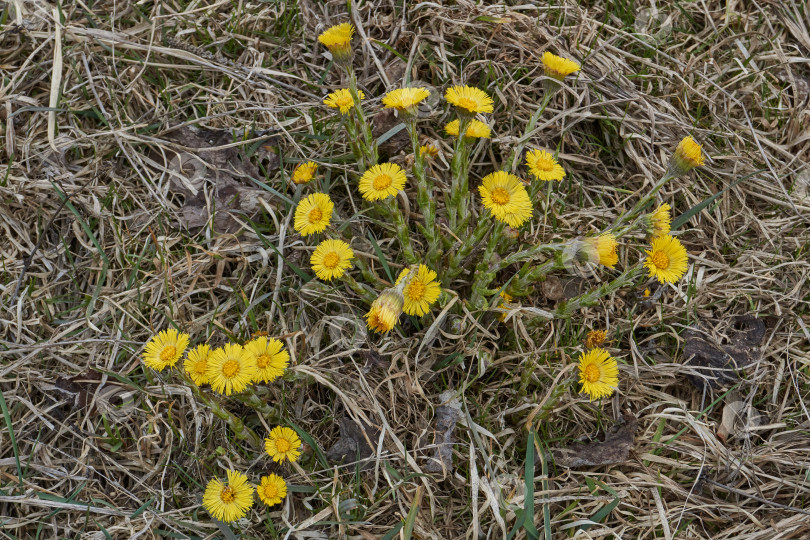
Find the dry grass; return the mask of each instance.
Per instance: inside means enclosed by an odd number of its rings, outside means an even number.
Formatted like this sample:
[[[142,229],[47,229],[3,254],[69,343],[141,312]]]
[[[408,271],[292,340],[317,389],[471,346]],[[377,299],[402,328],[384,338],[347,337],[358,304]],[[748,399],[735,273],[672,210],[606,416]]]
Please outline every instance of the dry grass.
[[[0,436],[0,529],[7,538],[227,537],[200,508],[201,484],[228,464],[258,474],[265,462],[195,400],[186,386],[143,370],[138,357],[145,340],[172,323],[215,343],[261,330],[285,337],[296,367],[269,397],[324,450],[338,440],[338,418],[362,419],[382,430],[373,467],[335,466],[313,450],[287,476],[295,491],[284,504],[241,528],[244,536],[280,538],[501,538],[513,528],[528,486],[534,488],[533,522],[556,538],[809,538],[810,477],[808,226],[810,222],[810,118],[810,13],[802,2],[667,2],[656,17],[631,0],[540,2],[501,7],[462,3],[363,2],[352,17],[368,38],[355,61],[361,86],[373,97],[410,75],[439,90],[448,83],[471,82],[495,96],[494,140],[478,147],[473,176],[479,178],[497,166],[541,99],[539,53],[547,49],[581,59],[584,72],[549,107],[531,144],[558,149],[570,173],[554,194],[556,212],[533,223],[532,236],[543,240],[603,230],[653,185],[678,139],[691,132],[712,157],[705,167],[667,185],[659,196],[680,214],[728,188],[680,228],[693,263],[688,277],[645,311],[627,290],[567,321],[541,322],[518,312],[505,326],[489,316],[477,332],[458,335],[449,319],[432,342],[409,322],[393,338],[352,340],[339,326],[364,308],[347,290],[303,282],[293,267],[306,268],[307,246],[290,228],[289,163],[317,156],[326,165],[342,215],[354,215],[361,202],[347,184],[348,149],[328,136],[338,127],[318,101],[337,80],[314,40],[319,30],[345,19],[346,2],[64,2],[60,13],[43,0],[0,1],[0,152],[8,161],[0,170],[0,385],[5,423]],[[620,394],[600,407],[567,393],[538,434],[548,448],[597,437],[629,409],[640,421],[634,449],[623,465],[572,470],[548,464],[548,475],[524,476],[527,416],[544,400],[589,328],[608,327],[613,351],[623,362]],[[246,194],[235,224],[256,217],[242,234],[188,231],[180,225],[190,204],[164,164],[184,151],[172,134],[187,124],[235,133],[229,146],[262,167],[257,178],[238,178]],[[686,378],[683,330],[699,321],[713,325],[739,314],[754,314],[768,322],[760,359],[733,390],[769,417],[757,433],[724,442],[717,435],[727,392],[696,390]],[[445,390],[456,389],[462,407],[452,472],[426,473],[433,450],[433,415]],[[444,108],[438,105],[424,128],[439,141]],[[361,215],[352,225],[361,239],[380,227]],[[371,349],[391,364],[364,369]],[[261,146],[278,147],[285,176]],[[539,291],[521,304],[543,307],[550,301]],[[381,277],[386,275],[370,242],[365,250]],[[396,246],[381,240],[381,253],[394,264]],[[132,392],[135,408],[114,408]],[[202,201],[220,202],[209,186]]]

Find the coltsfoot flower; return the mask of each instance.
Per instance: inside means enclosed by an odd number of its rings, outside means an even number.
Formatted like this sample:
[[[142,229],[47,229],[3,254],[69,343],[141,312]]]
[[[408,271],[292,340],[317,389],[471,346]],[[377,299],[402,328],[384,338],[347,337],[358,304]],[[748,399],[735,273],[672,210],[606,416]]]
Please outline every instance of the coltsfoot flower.
[[[503,301],[497,307],[504,310],[509,309],[507,305],[513,301],[513,296],[509,294],[505,291],[501,291],[500,296]],[[500,321],[504,322],[507,316],[507,312],[502,312],[499,316]]]
[[[423,316],[428,313],[431,305],[436,302],[441,292],[441,288],[436,279],[438,274],[426,266],[420,264],[415,275],[411,277],[409,281],[403,290],[404,305],[403,310],[408,315]],[[411,268],[404,268],[400,274],[396,282],[397,286],[411,272]]]
[[[652,239],[651,251],[645,251],[648,255],[643,265],[648,269],[650,277],[654,277],[661,283],[674,283],[681,279],[688,269],[688,256],[685,248],[678,239],[668,235]]]
[[[532,150],[527,153],[526,158],[526,164],[531,174],[540,181],[561,181],[564,177],[566,173],[562,166],[558,162],[551,153],[541,150]]]
[[[341,114],[346,114],[356,105],[349,89],[340,89],[327,95],[323,102],[327,107],[338,109]],[[357,92],[360,99],[365,99],[365,94],[359,90]]]
[[[283,375],[289,364],[290,357],[288,352],[283,347],[283,343],[278,339],[261,336],[254,339],[247,343],[244,348],[245,354],[251,356],[256,365],[256,372],[253,378],[253,382],[271,382]]]
[[[579,381],[582,385],[581,392],[589,395],[591,401],[604,397],[609,397],[618,386],[618,369],[616,360],[605,350],[600,348],[595,348],[579,356]]]
[[[299,202],[294,215],[294,229],[305,236],[315,233],[322,232],[329,225],[334,206],[329,196],[323,193],[314,193]]]
[[[343,23],[331,27],[319,35],[318,39],[331,53],[336,63],[343,65],[349,65],[352,55],[351,40],[355,30],[353,26],[349,23]]]
[[[465,137],[472,138],[490,138],[491,134],[491,130],[488,125],[478,120],[472,119],[469,123],[465,132]],[[457,137],[459,133],[460,121],[457,119],[448,123],[445,127],[445,132],[449,135]]]
[[[214,519],[226,522],[234,522],[244,517],[253,504],[253,488],[245,475],[237,471],[228,470],[227,475],[227,484],[216,478],[209,481],[203,496],[203,506]]]
[[[567,76],[580,70],[580,65],[576,62],[572,60],[558,56],[546,50],[542,58],[542,61],[544,68],[545,75],[561,81]]]
[[[477,88],[466,86],[454,86],[446,90],[445,98],[450,104],[455,106],[459,113],[470,116],[480,113],[492,113],[494,109],[494,103],[487,93]]]
[[[316,248],[312,254],[310,259],[311,267],[319,279],[326,281],[330,281],[343,276],[346,270],[352,267],[353,251],[347,243],[340,240],[329,239],[321,242]]]
[[[296,184],[304,184],[310,182],[313,178],[317,169],[317,164],[311,161],[308,161],[297,166],[294,171],[292,177],[292,181]]]
[[[382,163],[384,164],[374,165],[364,173],[360,179],[359,185],[359,189],[363,198],[369,201],[381,200],[396,195],[404,186],[407,178],[404,170],[398,165],[391,163]]]
[[[668,170],[668,174],[672,176],[680,176],[687,173],[695,167],[703,165],[705,159],[703,155],[701,145],[696,142],[691,136],[686,136],[678,145],[674,153],[670,159]]]
[[[211,355],[208,362],[206,374],[210,385],[215,392],[228,395],[241,392],[252,382],[257,370],[257,365],[252,355],[246,354],[243,347],[238,344],[227,344],[222,348],[216,349]]]
[[[592,330],[588,332],[585,342],[585,348],[592,349],[601,346],[605,341],[607,336],[606,331],[602,330]]]
[[[484,206],[491,211],[494,217],[514,228],[519,227],[532,217],[532,207],[530,199],[526,190],[519,178],[504,171],[498,171],[485,176],[479,189]]]
[[[601,264],[612,269],[618,261],[617,246],[617,242],[615,236],[610,233],[604,233],[596,237],[592,237],[584,239],[585,248],[583,252],[585,260]]]
[[[386,290],[375,300],[366,316],[368,328],[379,333],[385,333],[391,330],[396,324],[404,306],[404,298],[402,293],[394,288]]]
[[[271,474],[268,476],[263,476],[260,481],[259,485],[256,489],[258,495],[261,501],[268,506],[272,506],[281,503],[286,496],[287,492],[287,485],[283,478],[275,474]]]
[[[295,431],[287,427],[277,426],[271,431],[269,436],[265,440],[265,451],[275,462],[280,463],[287,459],[291,462],[295,462],[301,454],[301,440]]]
[[[437,147],[433,144],[424,145],[420,146],[419,150],[420,154],[426,159],[432,159],[438,156],[439,151]]]
[[[415,115],[418,104],[430,95],[428,89],[421,88],[406,88],[396,89],[389,92],[382,98],[382,104],[387,108],[391,108],[396,109],[399,113],[411,116]]]
[[[201,344],[189,351],[184,364],[184,369],[189,376],[197,386],[202,386],[208,382],[207,371],[208,362],[211,352],[209,344]]]
[[[671,208],[669,204],[665,203],[658,207],[655,211],[647,215],[646,218],[647,231],[651,236],[656,237],[664,236],[670,234],[671,222],[670,212]]]
[[[181,333],[174,329],[168,329],[158,333],[146,345],[143,357],[143,362],[149,367],[157,371],[161,371],[167,367],[173,367],[182,356],[189,344],[189,335],[185,333]]]

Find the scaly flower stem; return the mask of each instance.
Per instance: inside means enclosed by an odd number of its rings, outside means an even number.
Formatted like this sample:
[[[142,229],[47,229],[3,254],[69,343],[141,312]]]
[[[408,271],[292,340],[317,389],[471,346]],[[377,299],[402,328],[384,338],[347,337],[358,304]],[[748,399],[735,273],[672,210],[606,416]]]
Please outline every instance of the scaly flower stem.
[[[226,423],[234,434],[237,439],[249,441],[253,446],[260,447],[261,439],[253,430],[246,426],[242,420],[225,409],[219,401],[212,396],[205,395],[200,389],[185,373],[181,371],[181,376],[196,398],[211,410],[212,413]]]
[[[445,202],[448,213],[450,227],[458,236],[459,232],[456,228],[458,222],[460,201],[466,199],[468,182],[467,178],[469,166],[468,161],[468,147],[466,138],[464,135],[470,123],[470,118],[463,117],[459,119],[459,133],[455,143],[454,152],[451,162],[451,187],[449,201],[446,193]]]
[[[492,219],[479,219],[478,223],[472,233],[464,240],[451,259],[447,270],[442,278],[443,286],[448,287],[451,281],[461,273],[464,268],[460,266],[464,260],[483,239],[492,226]]]
[[[554,95],[547,91],[540,106],[531,117],[522,137],[516,143],[509,158],[507,158],[505,170],[514,173],[517,167],[524,148],[526,144],[531,137],[536,126],[545,109]]]
[[[503,234],[504,224],[498,221],[493,228],[488,241],[487,246],[475,270],[475,277],[472,289],[472,294],[470,304],[474,310],[483,309],[486,305],[486,301],[485,297],[488,291],[487,287],[494,279],[496,274],[490,265],[490,261],[498,246],[503,240]]]
[[[384,204],[395,227],[397,237],[400,243],[402,249],[402,253],[405,260],[409,265],[417,263],[417,259],[411,242],[409,228],[397,203],[395,196],[386,200]]]
[[[271,424],[281,423],[282,417],[278,410],[272,407],[256,393],[256,389],[252,386],[248,386],[241,394],[237,394],[236,397],[241,402],[257,411],[260,414]]]
[[[362,106],[357,87],[357,80],[355,75],[351,68],[347,68],[349,77],[349,91],[354,101],[355,105],[352,110],[363,138],[360,144],[364,158],[360,168],[361,173],[378,163],[378,150],[377,145],[372,133],[372,130],[365,117]]]
[[[636,218],[642,210],[643,210],[665,183],[675,176],[667,172],[661,180],[643,197],[642,197],[630,211],[625,213],[618,217],[612,228],[614,230],[618,232],[618,226],[632,218]],[[622,234],[626,233],[632,226],[621,231]],[[613,234],[618,236],[615,231]]]
[[[566,257],[563,249],[558,249],[549,260],[541,264],[533,266],[526,262],[508,286],[507,293],[515,297],[526,296],[533,291],[534,283],[540,280],[553,271],[565,268],[569,261]]]
[[[609,295],[622,288],[635,282],[638,277],[640,277],[645,269],[643,265],[639,264],[637,266],[627,270],[611,281],[604,284],[584,294],[565,302],[560,303],[552,313],[554,319],[566,319],[571,317],[582,308],[595,305],[604,297]]]
[[[377,294],[372,291],[362,284],[358,283],[347,271],[341,278],[355,293],[370,304],[377,298]],[[379,280],[375,278],[372,282],[376,282]]]
[[[409,133],[414,154],[414,163],[412,171],[417,183],[417,202],[424,219],[424,232],[428,245],[427,263],[431,267],[435,267],[439,254],[439,234],[435,223],[436,203],[433,194],[433,185],[426,173],[426,167],[425,158],[420,151],[418,135],[415,118],[407,120],[406,125]]]
[[[528,262],[545,253],[550,252],[561,251],[570,244],[568,242],[560,242],[560,243],[536,245],[520,251],[511,254],[503,258],[498,262],[493,271],[497,272],[507,268],[514,263]]]

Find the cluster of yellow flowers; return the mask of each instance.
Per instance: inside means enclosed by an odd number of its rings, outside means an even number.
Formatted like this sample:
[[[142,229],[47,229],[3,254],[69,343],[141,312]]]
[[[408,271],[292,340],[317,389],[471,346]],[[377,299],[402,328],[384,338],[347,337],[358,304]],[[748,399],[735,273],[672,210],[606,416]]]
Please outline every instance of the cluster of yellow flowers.
[[[201,344],[189,350],[183,365],[184,371],[197,387],[209,384],[215,393],[229,395],[247,390],[252,383],[267,383],[272,382],[283,375],[289,364],[290,356],[279,339],[258,336],[244,345],[229,343],[212,351],[208,344]],[[203,506],[216,519],[229,522],[243,518],[252,505],[254,488],[245,475],[237,471],[228,470],[226,484],[215,478],[209,481],[203,499]],[[143,359],[144,364],[158,372],[168,367],[174,367],[188,349],[190,336],[172,328],[158,333],[146,344]],[[268,456],[278,464],[286,460],[294,463],[301,454],[301,440],[295,431],[287,427],[276,426],[263,443]],[[287,492],[287,484],[281,476],[274,473],[262,477],[255,490],[262,502],[269,506],[281,503]]]

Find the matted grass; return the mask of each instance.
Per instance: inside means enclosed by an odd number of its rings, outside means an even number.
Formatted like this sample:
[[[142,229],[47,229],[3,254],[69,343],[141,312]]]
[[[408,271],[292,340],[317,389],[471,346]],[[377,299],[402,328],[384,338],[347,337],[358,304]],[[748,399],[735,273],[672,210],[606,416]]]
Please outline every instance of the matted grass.
[[[295,368],[266,397],[310,438],[301,464],[284,472],[292,491],[282,507],[253,512],[251,522],[231,528],[249,538],[494,538],[571,537],[760,539],[808,537],[810,485],[810,347],[808,227],[810,220],[810,108],[810,14],[802,3],[663,2],[656,14],[647,3],[613,0],[514,3],[511,7],[465,2],[372,2],[354,6],[356,72],[373,111],[382,93],[407,79],[429,86],[437,97],[450,84],[471,83],[494,96],[493,140],[476,146],[473,182],[498,167],[541,100],[541,53],[547,49],[582,61],[582,73],[552,101],[529,145],[558,151],[569,175],[550,191],[554,211],[532,220],[529,239],[569,238],[606,229],[660,178],[673,147],[688,133],[700,141],[709,157],[706,166],[667,184],[658,196],[682,216],[678,235],[690,252],[690,272],[646,310],[637,303],[638,291],[625,290],[567,320],[547,322],[519,309],[504,325],[489,313],[476,332],[459,333],[450,319],[426,341],[427,326],[408,321],[387,338],[353,336],[351,323],[368,308],[346,289],[310,281],[309,244],[294,233],[289,219],[297,193],[288,180],[294,163],[313,158],[321,163],[322,187],[330,190],[359,240],[355,250],[386,280],[401,268],[392,234],[365,213],[352,179],[353,163],[334,114],[319,102],[339,81],[315,38],[327,25],[348,20],[345,1],[64,2],[61,9],[41,0],[0,2],[0,257],[0,409],[0,531],[7,538],[229,537],[199,506],[205,481],[231,466],[257,476],[267,462],[206,409],[178,379],[144,370],[138,356],[153,333],[174,325],[215,344],[262,330],[284,338]],[[590,328],[608,328],[611,352],[620,359],[620,392],[600,405],[566,391],[537,435],[543,450],[598,437],[630,410],[640,422],[633,449],[625,464],[569,470],[527,450],[529,414],[547,400],[562,369],[571,364]],[[725,442],[717,436],[729,388],[700,392],[686,379],[684,330],[700,322],[719,326],[744,313],[766,320],[761,358],[733,388],[734,394],[768,416],[760,430]],[[230,233],[186,229],[181,224],[231,203],[205,188],[198,203],[172,181],[172,157],[189,152],[176,138],[189,125],[231,137],[215,148],[232,148],[259,173],[241,181],[241,212],[233,212]],[[332,463],[323,455],[339,438],[338,421],[348,415],[380,429],[375,464],[368,470]],[[427,473],[434,448],[434,413],[449,388],[460,402],[452,471]],[[450,117],[437,101],[421,123],[424,134],[450,153],[441,128]],[[382,151],[403,164],[406,152],[393,136]],[[541,287],[520,306],[552,307]],[[589,285],[609,278],[609,272],[596,272]],[[620,266],[631,264],[628,250],[620,252]],[[624,239],[641,248],[642,236]]]

